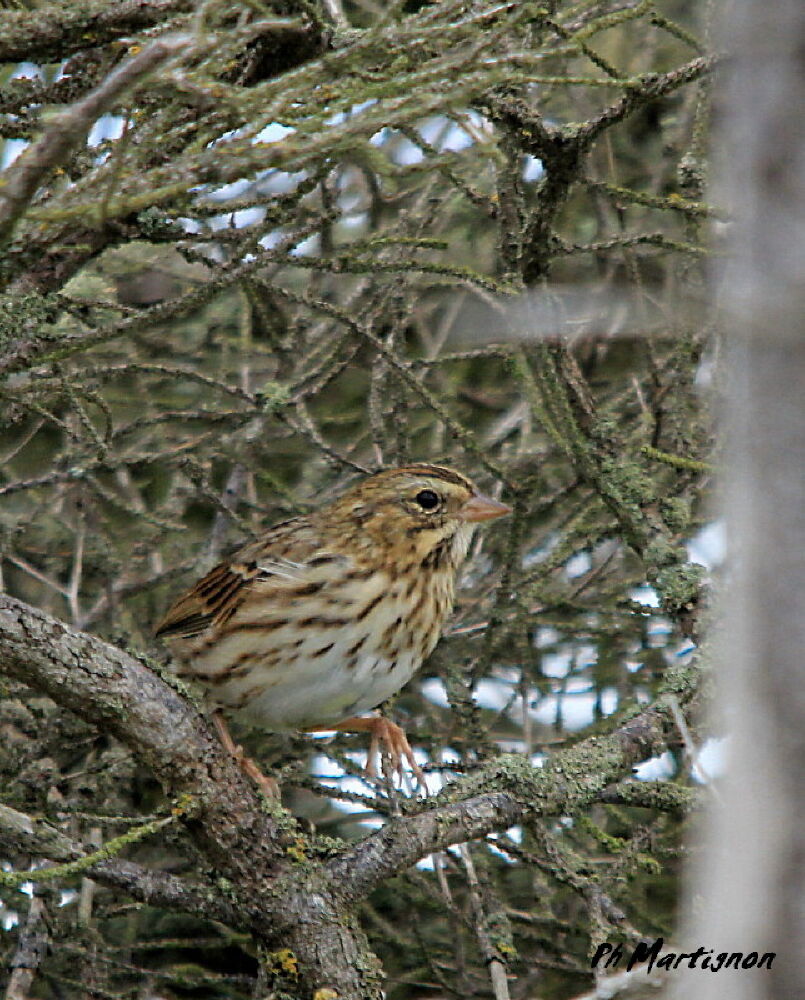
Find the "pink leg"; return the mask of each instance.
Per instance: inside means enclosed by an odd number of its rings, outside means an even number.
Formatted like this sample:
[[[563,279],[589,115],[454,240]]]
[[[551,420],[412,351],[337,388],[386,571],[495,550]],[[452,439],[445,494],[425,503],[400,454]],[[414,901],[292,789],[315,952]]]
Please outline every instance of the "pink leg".
[[[250,779],[254,781],[268,798],[280,798],[279,786],[276,780],[263,774],[263,773],[251,758],[245,756],[242,746],[235,744],[227,725],[220,711],[216,710],[212,715],[212,720],[224,748],[228,752],[235,758],[241,769]]]
[[[377,775],[376,762],[379,746],[382,743],[391,760],[392,765],[397,774],[403,776],[403,760],[408,762],[419,786],[427,788],[424,772],[418,765],[404,731],[401,727],[382,716],[370,717],[352,717],[337,724],[320,726],[309,729],[310,732],[334,730],[344,732],[369,732],[371,737],[366,770],[366,775],[373,778]]]

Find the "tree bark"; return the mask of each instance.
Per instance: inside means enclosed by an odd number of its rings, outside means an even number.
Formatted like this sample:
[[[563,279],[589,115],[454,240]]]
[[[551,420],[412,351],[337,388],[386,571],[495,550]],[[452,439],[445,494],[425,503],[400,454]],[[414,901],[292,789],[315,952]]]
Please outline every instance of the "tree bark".
[[[540,769],[518,754],[501,755],[426,802],[419,813],[390,820],[382,829],[333,857],[330,844],[320,848],[280,806],[267,806],[220,745],[200,711],[178,690],[178,682],[161,679],[141,658],[72,628],[12,597],[0,596],[0,672],[28,684],[127,745],[161,782],[170,796],[188,800],[186,828],[212,866],[221,900],[212,899],[208,914],[228,915],[235,926],[250,932],[265,949],[290,949],[296,964],[291,983],[304,997],[331,988],[343,1000],[380,1000],[382,972],[356,919],[354,907],[383,881],[434,852],[531,818],[572,814],[609,794],[612,782],[630,773],[633,764],[665,749],[673,722],[662,699],[605,736],[594,736],[553,755]],[[119,862],[101,864],[87,871],[95,879],[127,889],[138,897],[204,914],[204,887]],[[16,827],[20,847],[55,858],[74,853],[73,847],[54,830],[29,827],[23,815],[10,810],[0,814],[0,840]],[[684,702],[696,695],[687,672],[669,678],[669,689]]]

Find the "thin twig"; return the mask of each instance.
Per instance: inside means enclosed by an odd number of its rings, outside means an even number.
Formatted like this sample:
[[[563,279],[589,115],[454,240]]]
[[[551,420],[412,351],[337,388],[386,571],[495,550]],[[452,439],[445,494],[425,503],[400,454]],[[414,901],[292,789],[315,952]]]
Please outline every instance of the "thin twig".
[[[93,123],[118,100],[127,90],[180,52],[189,50],[189,39],[185,35],[160,38],[116,69],[94,90],[81,101],[55,118],[38,141],[28,148],[5,172],[4,183],[0,190],[0,246],[5,245],[12,235],[17,222],[24,213],[35,192],[55,168],[64,162],[73,149],[84,141]]]

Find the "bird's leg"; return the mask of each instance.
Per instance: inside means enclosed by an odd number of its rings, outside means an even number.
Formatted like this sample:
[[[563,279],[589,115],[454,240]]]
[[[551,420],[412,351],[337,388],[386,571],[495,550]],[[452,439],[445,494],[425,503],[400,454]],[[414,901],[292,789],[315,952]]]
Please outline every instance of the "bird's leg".
[[[427,790],[427,785],[424,773],[418,764],[404,731],[401,727],[383,716],[376,715],[369,717],[351,717],[339,723],[311,728],[308,732],[336,731],[345,732],[370,732],[370,744],[365,772],[368,777],[375,778],[377,774],[376,762],[381,742],[389,756],[394,770],[401,778],[403,774],[403,758],[407,761],[420,788]]]
[[[252,780],[253,780],[268,798],[278,799],[280,795],[279,785],[276,780],[265,775],[253,760],[245,755],[243,747],[235,743],[221,712],[217,710],[212,713],[212,720],[224,749],[234,757],[242,771]]]

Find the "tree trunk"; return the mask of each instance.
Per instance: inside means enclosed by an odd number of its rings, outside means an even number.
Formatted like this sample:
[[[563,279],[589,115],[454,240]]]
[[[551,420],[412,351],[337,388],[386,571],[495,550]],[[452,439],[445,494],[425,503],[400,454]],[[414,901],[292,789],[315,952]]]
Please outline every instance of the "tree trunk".
[[[726,504],[732,573],[720,650],[720,704],[732,739],[724,798],[710,812],[703,858],[691,879],[690,906],[697,911],[690,944],[727,952],[777,952],[771,970],[689,973],[677,981],[681,990],[702,1000],[729,995],[737,1000],[805,997],[805,769],[805,691],[801,680],[805,625],[802,602],[805,568],[803,474],[805,467],[805,234],[805,125],[790,112],[805,105],[805,8],[800,0],[783,0],[772,11],[760,0],[731,4],[723,29],[722,45],[737,55],[721,89],[722,113],[717,152],[725,165],[717,201],[726,202],[739,219],[731,236],[731,260],[725,279],[726,398],[723,415],[727,430]]]

